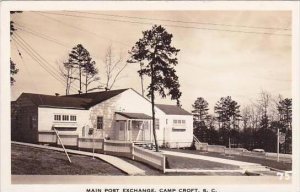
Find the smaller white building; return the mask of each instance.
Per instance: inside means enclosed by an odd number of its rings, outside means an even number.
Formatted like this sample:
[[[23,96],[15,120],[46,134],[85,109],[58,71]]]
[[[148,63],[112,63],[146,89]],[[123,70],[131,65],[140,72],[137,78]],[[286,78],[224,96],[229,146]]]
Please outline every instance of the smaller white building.
[[[161,110],[164,114],[164,119],[165,121],[163,127],[163,132],[158,132],[160,133],[159,136],[160,134],[159,140],[162,136],[162,142],[160,139],[160,143],[163,143],[166,147],[173,148],[190,147],[193,141],[193,118],[192,114],[181,108],[175,105],[169,105],[157,104],[156,107]]]
[[[42,132],[50,132],[56,129],[60,134],[71,137],[84,138],[90,137],[124,141],[141,142],[153,142],[153,139],[151,102],[132,89],[121,89],[115,90],[63,96],[54,96],[28,93],[24,93],[13,103],[12,114],[12,136],[14,140],[37,143],[39,140],[38,134]],[[177,106],[173,105],[155,105],[155,112],[156,118],[155,122],[158,144],[168,147],[188,147],[192,145],[193,139],[193,121],[192,114]]]

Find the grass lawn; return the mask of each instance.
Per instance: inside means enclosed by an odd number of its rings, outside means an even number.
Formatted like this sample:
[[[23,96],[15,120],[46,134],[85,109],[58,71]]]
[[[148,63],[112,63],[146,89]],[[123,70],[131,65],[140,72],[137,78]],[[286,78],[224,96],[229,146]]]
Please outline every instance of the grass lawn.
[[[62,152],[25,146],[14,144],[12,144],[11,161],[11,166],[12,175],[108,175],[112,176],[117,175],[126,175],[125,173],[111,165],[99,159],[92,159],[91,157],[69,154],[73,164],[69,163],[66,155]],[[167,168],[172,169],[199,169],[206,170],[210,169],[221,170],[236,170],[238,167],[230,165],[201,160],[187,158],[167,155]],[[159,176],[166,176],[211,175],[232,175],[241,176],[241,173],[168,173],[164,174],[160,171],[144,163],[121,157],[124,160],[146,171],[146,175]],[[181,152],[190,152],[186,150],[178,150]],[[193,151],[196,152],[200,151]]]
[[[61,152],[50,150],[12,144],[11,147],[11,170],[13,175],[126,175],[125,173],[111,165],[99,159],[92,159],[92,157],[89,157],[77,155],[70,155],[70,158],[73,164],[70,164],[65,154]]]
[[[275,160],[266,159],[262,158],[252,157],[246,156],[234,155],[228,156],[220,153],[206,152],[201,152],[196,150],[180,149],[163,149],[166,150],[175,151],[184,153],[197,154],[206,156],[217,157],[221,158],[234,160],[248,162],[252,163],[256,163],[273,168],[281,170],[285,170],[288,171],[292,170],[292,163],[284,162],[278,162]]]
[[[218,169],[238,169],[238,168],[234,166],[209,162],[210,161],[195,160],[187,158],[172,156],[167,156],[168,166],[167,168],[177,169],[176,168],[182,169],[180,168],[187,169]],[[146,175],[153,176],[192,176],[209,175],[222,176],[220,175],[229,176],[246,176],[240,173],[228,173],[224,172],[212,173],[165,173],[165,174],[158,170],[153,168],[146,164],[126,158],[121,158],[124,160],[146,171]]]
[[[173,169],[192,169],[211,170],[237,170],[240,168],[237,166],[231,165],[214,162],[203,160],[187,158],[175,156],[167,155],[168,168]]]

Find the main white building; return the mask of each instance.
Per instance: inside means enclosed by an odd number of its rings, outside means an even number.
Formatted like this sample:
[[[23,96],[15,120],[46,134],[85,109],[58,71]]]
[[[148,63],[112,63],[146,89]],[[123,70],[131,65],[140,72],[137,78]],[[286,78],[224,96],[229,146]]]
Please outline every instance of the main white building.
[[[39,133],[53,131],[54,127],[60,134],[69,135],[72,137],[84,138],[88,137],[103,138],[114,140],[140,142],[153,142],[152,118],[151,103],[137,92],[131,88],[115,90],[64,96],[56,96],[26,93],[22,93],[18,99],[12,103],[12,139],[15,140],[35,143],[39,142]],[[192,114],[175,105],[155,105],[156,123],[156,132],[159,145],[164,145],[167,147],[188,147],[192,145],[193,139],[193,119]]]

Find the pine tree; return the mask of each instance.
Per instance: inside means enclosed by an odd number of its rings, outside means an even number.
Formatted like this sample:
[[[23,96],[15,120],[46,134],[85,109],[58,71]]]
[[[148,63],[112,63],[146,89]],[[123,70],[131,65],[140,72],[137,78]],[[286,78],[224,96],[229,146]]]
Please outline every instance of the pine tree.
[[[85,87],[85,91],[86,93],[90,91],[98,88],[99,87],[94,88],[90,88],[89,90],[89,85],[94,82],[99,80],[101,79],[97,76],[98,72],[97,68],[95,66],[95,61],[93,61],[89,60],[85,65],[83,69],[84,74],[85,78],[85,82],[83,83]]]
[[[82,93],[82,85],[86,86],[85,87],[85,91],[86,93],[89,91],[88,86],[94,81],[95,81],[99,80],[99,78],[95,76],[99,73],[95,66],[95,61],[92,61],[92,59],[89,52],[80,44],[78,44],[78,45],[74,47],[69,55],[68,63],[73,66],[72,67],[77,69],[78,75],[79,76],[75,77],[79,82],[79,93]],[[85,80],[82,80],[83,77],[85,77]]]
[[[10,61],[10,84],[13,85],[15,81],[14,77],[13,76],[20,70],[16,68],[16,64],[11,60]]]
[[[281,131],[285,133],[284,152],[286,153],[291,151],[290,147],[287,146],[291,146],[292,140],[292,99],[288,98],[287,98],[280,101],[279,101],[277,109],[278,109],[279,114],[280,118],[280,122],[283,124],[284,130]]]
[[[204,98],[200,97],[198,97],[192,106],[193,108],[192,113],[194,117],[194,119],[195,121],[204,122],[204,120],[205,120],[208,113],[208,103]]]
[[[140,64],[142,62],[145,64],[143,68],[138,71],[139,75],[144,75],[150,77],[150,83],[147,88],[148,92],[147,96],[151,98],[152,110],[153,133],[156,147],[156,151],[159,151],[156,135],[155,126],[155,92],[164,98],[170,95],[172,100],[177,100],[177,104],[180,105],[179,99],[181,96],[180,86],[176,72],[174,68],[178,63],[176,56],[180,49],[177,49],[171,45],[173,35],[167,32],[165,28],[161,26],[154,25],[151,30],[143,31],[143,37],[139,39],[129,53],[131,54],[131,59],[127,61],[131,63],[136,63]]]
[[[10,59],[10,83],[12,86],[15,82],[15,80],[13,76],[17,74],[19,70],[17,69],[16,64],[16,63],[11,60],[13,59]],[[12,34],[18,29],[16,29],[13,21],[10,21],[10,36],[14,35]],[[20,13],[23,11],[11,11],[10,14]]]
[[[240,120],[241,114],[240,116],[240,111],[239,109],[240,107],[236,101],[232,100],[230,96],[226,96],[228,97],[222,97],[217,103],[214,109],[216,114],[217,114],[217,119],[219,122],[219,127],[222,131],[224,140],[228,138],[229,144],[230,147],[231,132],[233,132],[230,130],[234,129],[233,133],[234,132],[236,132],[238,127],[238,121]]]

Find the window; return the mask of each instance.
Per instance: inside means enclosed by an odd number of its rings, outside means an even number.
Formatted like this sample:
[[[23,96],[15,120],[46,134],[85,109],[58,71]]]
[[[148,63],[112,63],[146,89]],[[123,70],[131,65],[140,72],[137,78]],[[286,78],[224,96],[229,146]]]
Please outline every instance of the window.
[[[70,121],[76,121],[76,117],[77,119],[76,115],[70,115]]]
[[[60,121],[61,119],[61,115],[54,115],[54,120],[56,121]]]
[[[155,119],[155,129],[159,129],[159,119]]]
[[[186,121],[184,120],[173,120],[173,124],[176,126],[180,126],[185,125]]]
[[[77,116],[75,115],[65,115],[65,114],[63,115],[59,114],[55,114],[54,117],[54,121],[69,121],[76,122],[77,120]]]
[[[62,120],[65,121],[69,121],[69,115],[62,115]]]
[[[172,131],[175,132],[185,132],[186,130],[186,120],[182,120],[176,119],[178,120],[173,120],[173,124]]]
[[[97,116],[97,129],[103,129],[103,116]]]

